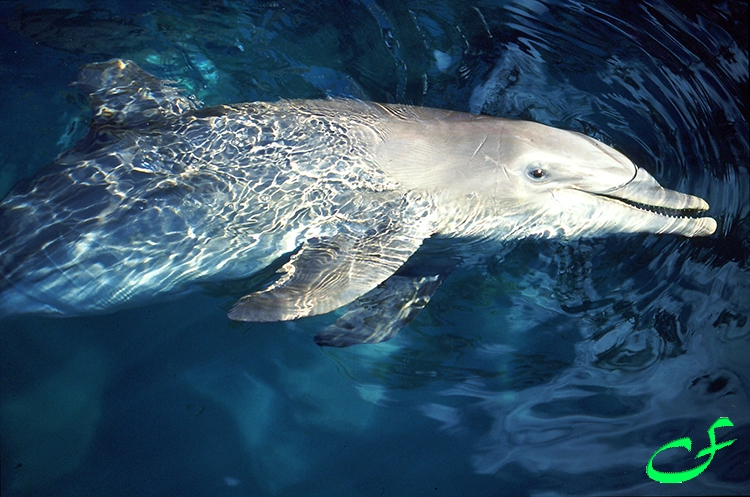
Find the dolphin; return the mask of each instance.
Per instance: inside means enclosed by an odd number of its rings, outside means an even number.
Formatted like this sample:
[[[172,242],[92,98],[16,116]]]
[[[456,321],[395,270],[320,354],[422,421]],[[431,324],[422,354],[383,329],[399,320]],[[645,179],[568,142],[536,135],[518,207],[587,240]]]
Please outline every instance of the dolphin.
[[[407,276],[396,274],[428,238],[499,241],[538,236],[584,237],[641,232],[707,237],[717,229],[715,219],[701,215],[710,207],[703,199],[667,189],[618,151],[588,136],[535,123],[443,110],[342,99],[259,102],[206,107],[131,62],[117,59],[83,66],[74,85],[89,95],[93,116],[88,134],[32,181],[15,187],[0,204],[0,314],[40,314],[68,316],[110,312],[187,292],[198,285],[249,278],[269,267],[277,269],[273,276],[238,300],[228,313],[230,320],[276,322],[323,314],[350,304],[342,318],[316,337],[318,344],[339,346],[388,340],[425,305],[446,274]]]

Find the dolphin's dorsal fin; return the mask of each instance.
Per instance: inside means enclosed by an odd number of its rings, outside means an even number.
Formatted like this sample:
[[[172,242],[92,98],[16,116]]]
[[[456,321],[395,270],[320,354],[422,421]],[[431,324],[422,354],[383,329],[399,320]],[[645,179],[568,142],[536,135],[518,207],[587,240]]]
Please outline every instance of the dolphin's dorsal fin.
[[[196,102],[182,95],[180,90],[163,80],[157,78],[140,68],[132,61],[114,59],[106,62],[87,64],[80,69],[78,80],[72,84],[89,94],[93,114],[91,127],[114,126],[125,126],[129,128],[140,128],[167,122],[198,107]]]

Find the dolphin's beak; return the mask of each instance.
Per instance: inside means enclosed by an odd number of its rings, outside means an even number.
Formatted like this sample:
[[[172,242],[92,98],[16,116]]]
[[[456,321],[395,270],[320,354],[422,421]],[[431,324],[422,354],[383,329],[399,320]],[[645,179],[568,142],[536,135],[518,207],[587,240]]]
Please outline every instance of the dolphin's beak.
[[[703,199],[664,188],[649,174],[643,168],[638,168],[636,174],[629,182],[606,193],[607,196],[649,206],[679,211],[703,211],[708,210],[709,206]]]
[[[633,222],[644,222],[643,231],[652,231],[658,233],[673,233],[688,236],[707,236],[714,233],[717,227],[716,221],[709,217],[698,217],[701,213],[709,209],[709,203],[698,197],[663,188],[655,179],[642,168],[638,169],[632,180],[625,184],[605,192],[589,192],[621,202],[634,209]]]

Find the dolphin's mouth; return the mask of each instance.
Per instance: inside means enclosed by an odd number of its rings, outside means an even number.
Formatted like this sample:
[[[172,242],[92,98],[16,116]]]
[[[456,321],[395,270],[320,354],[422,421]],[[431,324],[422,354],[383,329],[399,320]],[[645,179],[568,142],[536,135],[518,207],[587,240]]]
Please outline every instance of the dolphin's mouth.
[[[699,219],[707,210],[699,207],[687,208],[678,208],[660,205],[653,205],[616,196],[603,194],[597,194],[598,196],[605,197],[611,200],[625,204],[630,207],[661,216],[676,218],[684,218]]]
[[[587,191],[592,194],[625,207],[631,211],[633,216],[627,215],[618,221],[636,231],[649,231],[657,233],[673,233],[688,236],[706,236],[715,232],[717,224],[713,218],[703,216],[710,206],[701,198],[664,188],[651,176],[645,170],[638,168],[634,177],[624,185],[603,191]]]

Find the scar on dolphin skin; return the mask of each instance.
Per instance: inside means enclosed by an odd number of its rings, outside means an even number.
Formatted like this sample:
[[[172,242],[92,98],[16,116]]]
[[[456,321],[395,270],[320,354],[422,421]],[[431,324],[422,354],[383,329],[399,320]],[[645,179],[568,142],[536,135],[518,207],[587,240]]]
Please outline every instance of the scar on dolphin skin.
[[[259,102],[206,107],[129,61],[116,59],[83,67],[74,85],[89,95],[93,116],[87,135],[26,186],[17,186],[0,204],[0,313],[69,316],[111,312],[180,295],[197,286],[251,280],[265,268],[278,266],[261,287],[249,287],[228,313],[229,319],[253,322],[284,321],[327,313],[346,306],[339,320],[316,335],[317,344],[343,346],[389,340],[418,314],[456,264],[473,264],[477,239],[484,241],[483,249],[510,239],[545,236],[584,237],[643,232],[705,237],[716,231],[716,220],[702,215],[709,207],[703,199],[663,188],[651,175],[614,149],[582,134],[530,122],[444,110],[342,99]],[[450,254],[424,271],[413,257],[427,240],[449,240]]]

